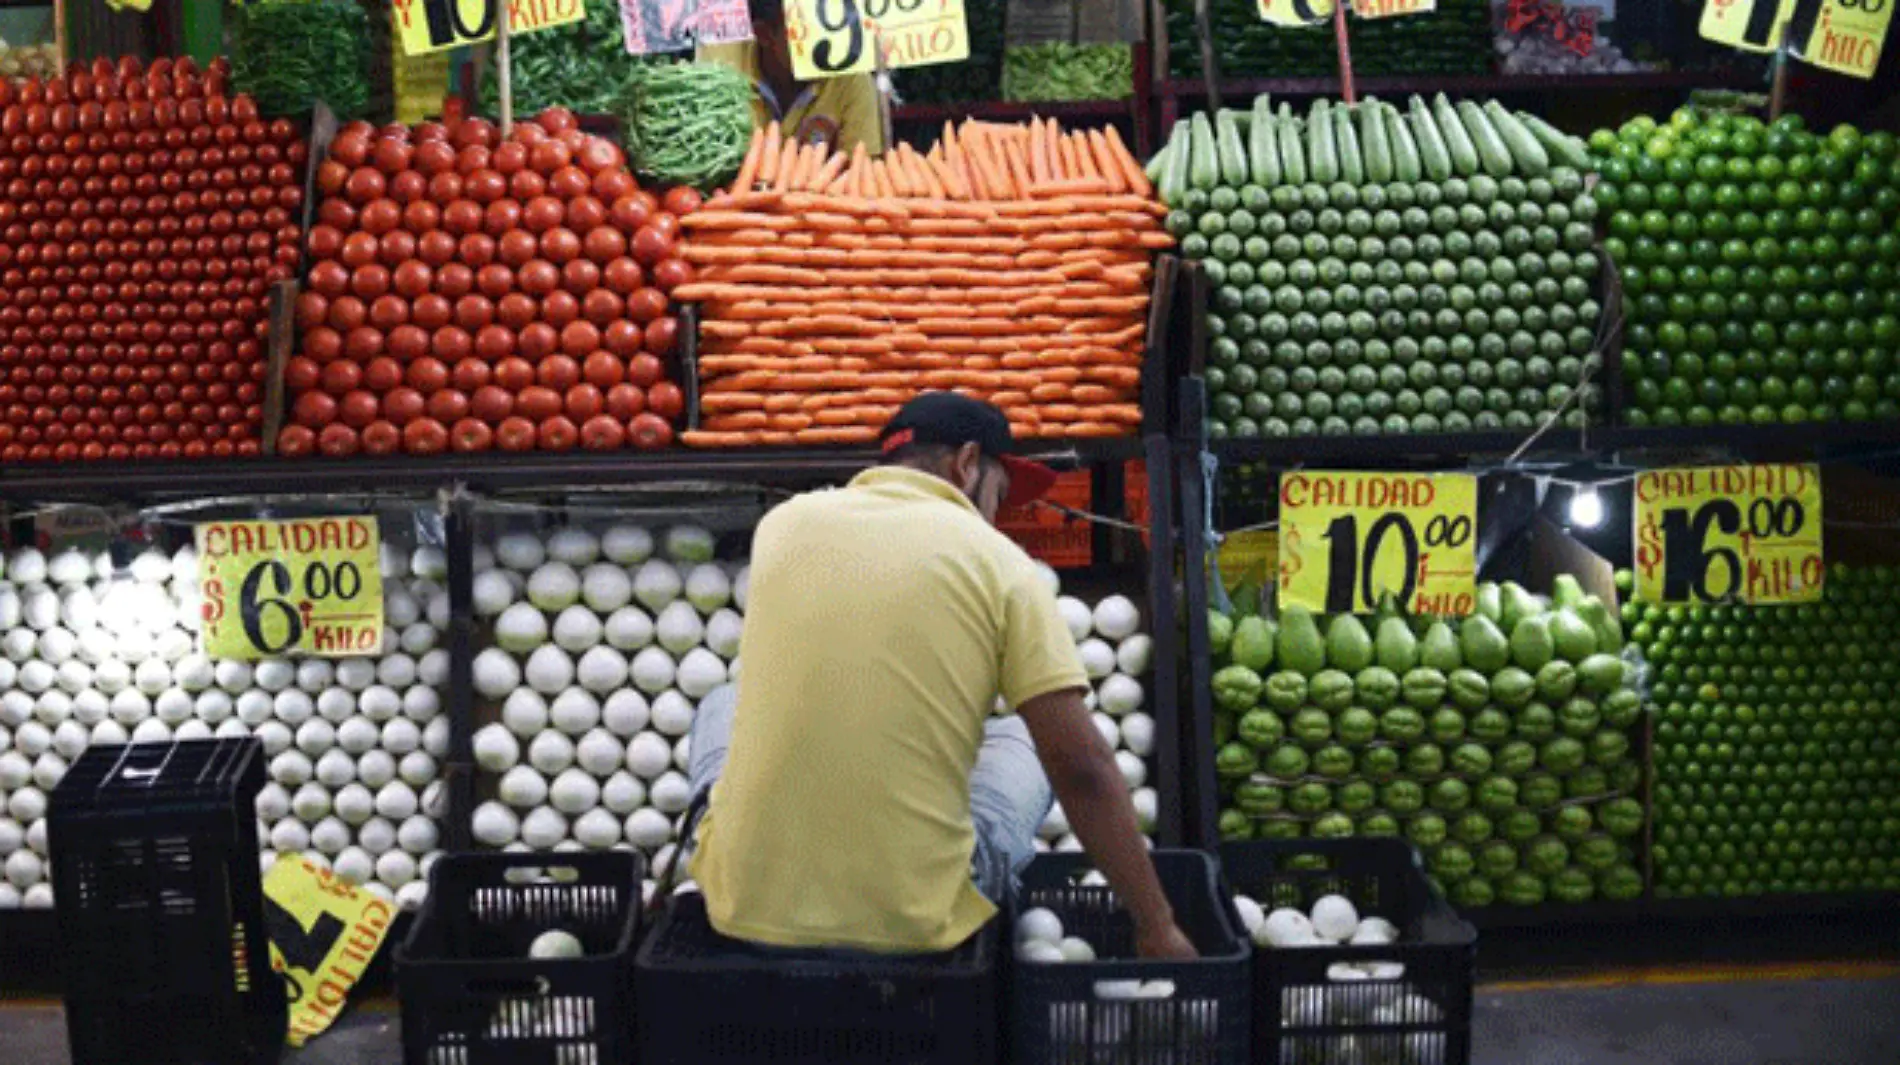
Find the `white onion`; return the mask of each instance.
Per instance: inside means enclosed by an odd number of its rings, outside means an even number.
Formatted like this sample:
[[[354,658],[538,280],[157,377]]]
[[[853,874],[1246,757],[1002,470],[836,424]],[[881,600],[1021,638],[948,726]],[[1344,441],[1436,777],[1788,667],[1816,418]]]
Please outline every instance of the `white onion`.
[[[602,724],[615,735],[624,739],[633,736],[645,727],[650,719],[650,708],[645,698],[636,690],[621,688],[609,694],[605,699],[602,710]]]
[[[547,701],[537,692],[528,688],[517,688],[508,694],[501,710],[502,724],[515,735],[523,739],[531,739],[549,725],[549,707]]]

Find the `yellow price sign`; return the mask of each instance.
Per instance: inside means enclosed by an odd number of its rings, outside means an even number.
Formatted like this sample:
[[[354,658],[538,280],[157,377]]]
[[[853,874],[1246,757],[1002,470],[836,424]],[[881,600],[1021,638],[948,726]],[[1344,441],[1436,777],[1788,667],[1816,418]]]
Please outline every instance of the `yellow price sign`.
[[[1433,13],[1436,9],[1436,0],[1353,0],[1352,12],[1358,17],[1366,19],[1379,19]]]
[[[345,1007],[350,991],[374,958],[397,912],[392,904],[298,855],[284,854],[274,864],[263,880],[266,928],[270,942],[273,967],[285,980],[290,1009],[287,1043],[294,1048],[326,1030]]]
[[[383,626],[383,593],[379,562],[380,530],[374,517],[327,517],[281,521],[228,521],[201,523],[194,528],[203,606],[202,647],[209,656],[253,659],[288,654],[342,657],[374,653],[381,645]]]
[[[1312,26],[1332,19],[1335,5],[1333,0],[1256,0],[1256,12],[1261,21],[1276,25],[1290,27]]]
[[[1737,601],[1754,605],[1819,601],[1824,589],[1821,474],[1814,463],[1650,470],[1639,475],[1635,483],[1634,521],[1637,599],[1662,603],[1705,603]]]
[[[1219,548],[1217,558],[1223,582],[1230,594],[1245,581],[1252,580],[1256,586],[1263,587],[1277,573],[1279,562],[1279,534],[1272,530],[1245,530],[1225,536]]]
[[[885,68],[893,69],[963,61],[971,55],[964,0],[795,0],[786,7],[787,38],[795,76],[806,81],[875,71],[881,49]]]
[[[1885,37],[1893,16],[1893,0],[1821,0],[1819,13],[1802,40],[1793,43],[1791,51],[1796,57],[1815,66],[1864,79],[1871,79],[1879,63]]]
[[[1406,611],[1415,614],[1461,616],[1470,613],[1475,603],[1476,477],[1466,474],[1436,474],[1304,471],[1283,475],[1279,484],[1280,542],[1279,600],[1282,606],[1292,604],[1330,613],[1371,613],[1385,596],[1392,595]]]
[[[1699,34],[1706,39],[1746,52],[1767,53],[1776,51],[1780,45],[1783,29],[1793,15],[1796,0],[1707,0],[1699,24]]]
[[[396,28],[405,54],[416,56],[486,41],[496,36],[496,0],[393,0]],[[510,34],[519,35],[579,21],[585,17],[584,0],[507,0]]]

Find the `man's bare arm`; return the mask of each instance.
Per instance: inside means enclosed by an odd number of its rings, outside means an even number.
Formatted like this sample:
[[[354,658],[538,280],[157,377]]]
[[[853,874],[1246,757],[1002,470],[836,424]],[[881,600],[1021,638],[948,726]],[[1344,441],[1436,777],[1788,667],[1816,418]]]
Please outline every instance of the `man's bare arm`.
[[[1144,844],[1125,781],[1108,747],[1094,726],[1078,688],[1037,696],[1017,708],[1034,740],[1042,764],[1075,835],[1135,920],[1137,947],[1145,957],[1193,958],[1197,955],[1191,941],[1180,932]]]

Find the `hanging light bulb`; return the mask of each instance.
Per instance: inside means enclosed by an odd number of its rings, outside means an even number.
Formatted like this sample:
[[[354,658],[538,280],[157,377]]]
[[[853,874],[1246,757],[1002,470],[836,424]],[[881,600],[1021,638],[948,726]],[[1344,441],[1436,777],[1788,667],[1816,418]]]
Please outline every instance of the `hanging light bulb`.
[[[1573,526],[1587,529],[1594,528],[1601,524],[1605,513],[1602,502],[1595,484],[1584,484],[1575,488],[1569,507],[1569,519]]]

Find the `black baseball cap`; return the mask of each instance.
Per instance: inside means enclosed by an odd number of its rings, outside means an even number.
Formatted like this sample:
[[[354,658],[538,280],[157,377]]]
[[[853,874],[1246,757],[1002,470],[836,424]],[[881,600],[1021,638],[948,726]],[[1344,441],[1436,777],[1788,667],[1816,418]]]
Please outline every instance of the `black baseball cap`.
[[[1008,420],[1001,410],[989,403],[954,392],[939,391],[922,393],[905,404],[884,427],[879,436],[881,450],[887,454],[916,443],[958,447],[974,441],[982,454],[1001,463],[1010,476],[1009,490],[1003,502],[1010,506],[1021,506],[1041,498],[1053,485],[1058,475],[1049,467],[1011,454],[1015,446]]]

